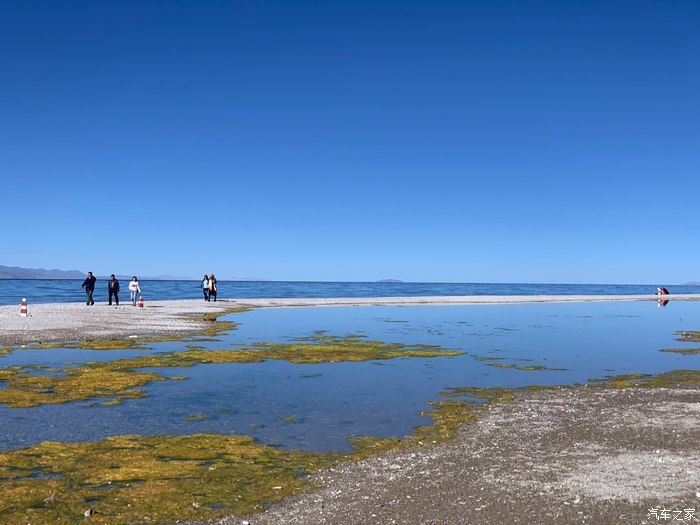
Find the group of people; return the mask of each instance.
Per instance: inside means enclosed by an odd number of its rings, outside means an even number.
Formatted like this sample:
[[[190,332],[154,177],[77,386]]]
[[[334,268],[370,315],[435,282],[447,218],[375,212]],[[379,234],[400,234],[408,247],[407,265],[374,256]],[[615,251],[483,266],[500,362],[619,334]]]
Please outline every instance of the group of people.
[[[218,283],[214,274],[209,275],[204,275],[201,285],[205,301],[217,300]],[[119,281],[114,274],[111,274],[107,283],[108,299],[108,304],[112,305],[114,300],[116,305],[119,306],[119,299],[120,285]],[[86,278],[80,287],[84,288],[87,296],[86,305],[91,306],[95,304],[93,296],[97,279],[92,272],[88,272]],[[137,277],[133,276],[130,281],[128,287],[130,293],[132,305],[136,306],[138,301],[141,296],[141,288]]]
[[[87,296],[86,305],[91,306],[95,304],[93,296],[97,279],[92,272],[88,272],[86,278],[80,287],[84,288]],[[107,283],[109,305],[113,305],[113,299],[118,306],[119,304],[119,299],[120,285],[119,281],[113,273]],[[132,305],[136,306],[137,302],[141,295],[141,288],[137,277],[133,276],[130,281],[128,287],[130,293]]]
[[[218,285],[217,280],[214,274],[209,275],[204,275],[201,285],[205,301],[210,302],[213,297],[215,303],[217,299],[217,295]]]

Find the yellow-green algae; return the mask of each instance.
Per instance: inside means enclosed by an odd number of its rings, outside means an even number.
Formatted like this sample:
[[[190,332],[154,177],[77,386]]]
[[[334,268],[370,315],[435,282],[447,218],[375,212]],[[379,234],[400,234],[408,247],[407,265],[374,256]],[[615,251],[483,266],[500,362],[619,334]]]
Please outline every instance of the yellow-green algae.
[[[478,406],[464,401],[451,399],[433,402],[433,410],[421,413],[432,418],[434,424],[418,427],[406,439],[354,438],[354,452],[347,454],[288,451],[256,443],[251,437],[202,434],[183,436],[117,436],[94,442],[68,444],[47,442],[22,450],[0,453],[0,523],[67,524],[81,521],[83,512],[89,508],[95,512],[88,520],[93,523],[171,523],[176,520],[211,520],[224,515],[247,515],[297,492],[308,483],[308,475],[348,460],[357,460],[398,448],[413,448],[449,440],[455,436],[461,424],[477,419]],[[700,381],[700,370],[680,370],[655,376],[636,374],[607,378],[598,385],[620,387],[660,387]],[[492,403],[512,400],[517,390],[558,389],[562,386],[506,388],[461,387],[442,392],[443,397],[480,398]]]
[[[631,388],[635,387],[654,388],[660,388],[676,386],[687,384],[695,384],[700,383],[700,370],[679,369],[654,375],[641,373],[626,374],[603,378],[604,379],[591,379],[590,384],[596,386],[608,386],[614,388]]]
[[[188,421],[192,421],[194,422],[199,421],[203,421],[211,419],[211,417],[205,414],[199,413],[195,414],[191,414],[189,415],[184,418]]]
[[[675,353],[685,355],[700,355],[700,348],[687,348],[683,349],[675,348],[666,348],[660,350],[660,352]]]
[[[301,489],[307,475],[334,464],[341,457],[337,454],[287,451],[256,443],[250,437],[198,434],[187,436],[119,436],[93,442],[71,444],[48,442],[26,449],[0,454],[0,523],[70,524],[82,521],[85,509],[92,508],[95,512],[88,520],[92,523],[171,523],[177,520],[208,520],[228,514],[246,514],[263,509],[263,504],[278,501]]]
[[[416,447],[448,440],[455,436],[459,424],[476,419],[476,407],[470,403],[449,400],[431,403],[434,409],[421,413],[432,418],[434,424],[418,427],[406,439],[362,437],[353,439],[354,451],[348,454],[288,451],[254,442],[251,437],[202,434],[183,436],[119,436],[86,443],[65,443],[47,442],[22,450],[0,453],[0,523],[67,524],[81,521],[84,510],[93,508],[92,523],[170,523],[176,520],[210,520],[225,515],[243,515],[262,510],[265,504],[273,503],[299,491],[308,481],[308,475],[345,461],[361,459],[399,447]]]
[[[487,363],[486,366],[498,368],[507,368],[514,369],[522,371],[566,371],[567,369],[562,368],[558,368],[548,367],[544,365],[521,365],[513,363]]]
[[[238,349],[208,350],[198,349],[154,354],[105,362],[90,362],[62,370],[63,376],[38,376],[31,373],[33,367],[0,367],[0,380],[6,384],[0,391],[0,403],[17,408],[23,408],[46,404],[54,404],[100,397],[129,398],[143,397],[147,394],[137,389],[151,382],[167,380],[167,376],[142,369],[151,368],[188,367],[201,364],[251,363],[269,360],[284,360],[298,364],[312,364],[345,361],[383,360],[404,357],[415,357],[428,358],[460,355],[460,352],[424,345],[409,345],[362,340],[356,336],[343,338],[317,333],[311,340],[287,343],[260,343],[250,348]]]
[[[700,331],[679,331],[675,333],[679,336],[678,340],[686,342],[700,342]]]

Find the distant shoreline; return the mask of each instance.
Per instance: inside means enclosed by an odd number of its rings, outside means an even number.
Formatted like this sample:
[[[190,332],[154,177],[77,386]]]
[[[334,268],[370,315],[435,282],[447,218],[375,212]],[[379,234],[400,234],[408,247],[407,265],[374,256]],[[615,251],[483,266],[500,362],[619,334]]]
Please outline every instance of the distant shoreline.
[[[164,336],[197,334],[207,328],[208,323],[193,318],[204,313],[213,314],[225,314],[229,309],[242,306],[256,307],[333,307],[352,306],[489,305],[543,303],[609,302],[622,301],[657,301],[660,296],[652,295],[532,295],[528,296],[439,296],[332,298],[270,298],[221,300],[215,303],[207,303],[200,299],[147,301],[145,309],[138,309],[128,304],[117,307],[100,302],[91,308],[79,302],[63,303],[29,304],[29,317],[19,317],[19,305],[0,306],[0,346],[15,346],[40,342],[63,342],[87,339],[105,339],[147,335],[159,335]],[[678,301],[700,301],[700,294],[664,295],[663,300]]]

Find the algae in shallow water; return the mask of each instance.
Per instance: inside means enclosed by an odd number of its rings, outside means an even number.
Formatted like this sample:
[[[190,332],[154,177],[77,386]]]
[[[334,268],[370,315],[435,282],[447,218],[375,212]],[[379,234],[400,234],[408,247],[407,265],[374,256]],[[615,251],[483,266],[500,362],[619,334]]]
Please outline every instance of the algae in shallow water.
[[[89,520],[94,523],[171,523],[176,520],[211,520],[224,515],[243,515],[262,510],[264,505],[278,501],[300,490],[307,482],[308,475],[343,461],[360,459],[398,447],[421,446],[453,438],[459,425],[475,418],[475,407],[467,402],[450,400],[431,403],[433,409],[422,414],[433,418],[433,424],[417,428],[405,439],[386,439],[359,437],[354,440],[354,452],[347,454],[288,451],[256,443],[251,437],[202,434],[186,436],[120,436],[87,443],[64,443],[46,442],[27,449],[0,453],[0,489],[3,495],[0,505],[0,523],[67,524],[81,520],[83,511],[89,507],[96,513]]]
[[[677,386],[685,384],[695,384],[700,383],[700,370],[679,369],[655,375],[641,373],[625,374],[599,379],[591,379],[589,383],[593,386],[608,386],[614,388],[631,388],[635,387],[654,388],[661,388]]]
[[[679,331],[675,333],[679,336],[678,341],[691,342],[700,342],[700,331]]]
[[[455,436],[460,425],[476,419],[478,409],[473,403],[451,399],[432,403],[433,410],[422,414],[433,418],[433,424],[419,427],[405,439],[392,438],[358,437],[353,440],[355,448],[351,454],[287,451],[256,443],[250,437],[201,434],[186,436],[118,436],[95,442],[71,444],[46,442],[27,449],[0,453],[0,523],[66,524],[79,522],[86,507],[96,511],[89,519],[94,523],[171,523],[176,520],[211,520],[224,515],[242,515],[261,510],[265,504],[274,503],[302,489],[307,483],[307,475],[335,465],[341,461],[362,459],[391,449],[416,447],[448,440]],[[636,374],[608,378],[600,385],[621,387],[634,385],[658,387],[700,380],[700,370],[679,370],[655,376]],[[481,398],[491,403],[512,400],[514,391],[533,389],[461,387],[441,393],[445,397]],[[549,390],[562,387],[541,387]]]
[[[215,350],[192,349],[184,351],[151,354],[133,358],[102,362],[89,362],[73,368],[65,369],[65,377],[47,376],[37,377],[31,373],[30,367],[0,367],[0,380],[5,382],[5,388],[0,390],[0,403],[17,408],[21,408],[101,397],[134,398],[146,396],[138,388],[152,381],[162,381],[168,378],[158,373],[143,371],[147,368],[189,367],[199,364],[251,363],[269,360],[284,360],[297,364],[313,364],[346,361],[352,362],[412,357],[430,358],[460,355],[460,352],[424,345],[409,345],[363,340],[356,336],[341,338],[324,334],[317,334],[309,340],[286,343],[260,343],[250,348]]]
[[[211,419],[211,417],[205,414],[199,413],[195,414],[193,414],[187,415],[185,419],[188,421],[196,422],[201,421],[205,421]]]
[[[278,501],[300,489],[306,475],[333,464],[340,458],[339,454],[286,451],[256,443],[250,437],[198,434],[189,436],[118,436],[95,442],[71,444],[47,442],[25,450],[0,453],[1,523],[66,524],[80,522],[85,508],[94,508],[94,515],[89,518],[91,523],[171,523],[177,520],[208,520],[228,514],[245,514],[262,509],[262,504]]]
[[[683,349],[675,348],[668,348],[659,350],[660,352],[671,353],[675,353],[683,355],[700,355],[700,348],[687,348]]]

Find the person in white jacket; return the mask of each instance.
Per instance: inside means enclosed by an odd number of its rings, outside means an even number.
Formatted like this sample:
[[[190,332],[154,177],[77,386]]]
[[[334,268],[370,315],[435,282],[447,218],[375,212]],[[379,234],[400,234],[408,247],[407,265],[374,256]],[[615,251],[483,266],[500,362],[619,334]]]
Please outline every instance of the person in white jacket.
[[[129,289],[131,296],[132,305],[136,306],[137,301],[138,297],[141,293],[141,291],[137,277],[134,275],[129,283]]]
[[[201,287],[203,291],[204,299],[206,302],[210,301],[209,287],[210,283],[208,275],[204,275],[203,279],[201,283]]]

